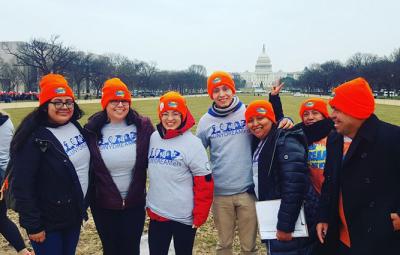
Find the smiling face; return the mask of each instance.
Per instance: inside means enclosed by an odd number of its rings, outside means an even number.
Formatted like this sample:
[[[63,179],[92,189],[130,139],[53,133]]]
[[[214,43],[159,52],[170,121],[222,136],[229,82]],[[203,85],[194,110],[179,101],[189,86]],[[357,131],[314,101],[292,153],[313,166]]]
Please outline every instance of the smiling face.
[[[232,102],[234,94],[230,88],[224,85],[220,85],[222,86],[215,87],[212,92],[212,96],[215,103],[219,108],[225,108],[229,106]]]
[[[181,125],[182,121],[182,116],[180,112],[172,110],[170,110],[163,112],[161,115],[161,122],[163,127],[167,130],[174,130],[178,128]]]
[[[58,97],[55,97],[50,100],[48,106],[48,116],[49,122],[62,125],[68,122],[71,118],[73,114],[74,110],[74,101],[72,97],[68,96],[62,96]]]
[[[129,101],[119,100],[112,100],[107,104],[106,109],[107,115],[111,123],[118,123],[124,121],[129,111],[130,102]]]
[[[247,126],[250,132],[260,140],[265,139],[268,135],[272,127],[272,121],[266,117],[262,116],[254,116],[256,117],[251,117],[247,123]]]
[[[308,126],[313,124],[316,122],[324,119],[324,117],[319,111],[315,110],[307,110],[303,112],[302,119],[305,126]]]
[[[332,110],[331,118],[334,122],[334,126],[337,132],[345,136],[347,136],[353,139],[355,136],[358,130],[364,122],[365,120],[355,118],[335,108],[332,108],[333,112]]]

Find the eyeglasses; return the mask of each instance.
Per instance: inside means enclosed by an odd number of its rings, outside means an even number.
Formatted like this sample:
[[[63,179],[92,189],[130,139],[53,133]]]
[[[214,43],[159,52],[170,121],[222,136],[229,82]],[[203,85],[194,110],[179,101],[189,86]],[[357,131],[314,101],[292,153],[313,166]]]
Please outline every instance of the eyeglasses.
[[[55,102],[50,101],[49,103],[55,105],[53,106],[57,109],[61,109],[65,106],[64,105],[69,109],[72,109],[74,106],[74,101],[64,101],[66,102],[58,101],[53,101]]]
[[[119,100],[112,100],[108,102],[110,103],[108,104],[110,104],[114,107],[121,105],[119,104],[121,103],[123,107],[129,106],[130,102],[129,101]]]

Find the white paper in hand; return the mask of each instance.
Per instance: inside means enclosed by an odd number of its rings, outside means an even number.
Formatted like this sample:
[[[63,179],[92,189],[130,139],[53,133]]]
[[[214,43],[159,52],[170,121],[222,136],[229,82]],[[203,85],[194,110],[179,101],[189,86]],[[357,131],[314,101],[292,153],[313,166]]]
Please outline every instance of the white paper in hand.
[[[256,202],[256,210],[259,228],[260,234],[262,240],[269,240],[276,239],[278,216],[279,208],[282,200],[278,199],[277,200],[273,200]],[[294,231],[292,234],[293,237],[308,237],[308,232],[307,225],[305,219],[304,208],[302,205],[299,216],[296,222]]]

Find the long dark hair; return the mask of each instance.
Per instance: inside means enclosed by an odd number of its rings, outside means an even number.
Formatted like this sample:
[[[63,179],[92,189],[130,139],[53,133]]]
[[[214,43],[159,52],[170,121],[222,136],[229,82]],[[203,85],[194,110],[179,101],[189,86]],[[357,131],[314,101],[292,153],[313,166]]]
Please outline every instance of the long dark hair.
[[[89,130],[95,133],[99,141],[102,137],[102,135],[101,131],[104,126],[105,125],[110,122],[105,108],[104,110],[96,113],[89,117],[88,122],[84,127]],[[141,117],[139,113],[135,110],[131,108],[129,108],[127,116],[125,117],[125,121],[127,125],[135,124],[134,125],[138,128],[142,127],[141,126]]]
[[[48,108],[49,102],[46,102],[35,109],[24,118],[16,130],[12,140],[10,150],[10,154],[13,155],[22,148],[26,141],[37,128],[48,123]],[[84,113],[74,101],[74,111],[70,121],[76,121],[80,119],[84,114]]]

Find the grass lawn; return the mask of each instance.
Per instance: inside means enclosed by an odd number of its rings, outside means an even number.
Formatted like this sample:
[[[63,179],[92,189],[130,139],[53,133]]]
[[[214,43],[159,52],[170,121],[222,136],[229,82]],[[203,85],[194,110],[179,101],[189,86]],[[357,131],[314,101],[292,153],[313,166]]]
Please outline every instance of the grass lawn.
[[[215,254],[214,250],[216,245],[216,231],[213,225],[212,216],[211,214],[207,223],[200,228],[197,234],[195,245],[195,254]],[[102,254],[101,249],[101,244],[99,240],[92,219],[83,228],[77,254]],[[396,106],[381,105],[377,105],[376,109],[376,113],[379,118],[387,122],[400,125],[400,107]],[[157,110],[157,100],[135,101],[133,98],[133,107],[142,114],[151,118],[154,124],[158,123]],[[207,110],[211,102],[209,97],[195,97],[187,99],[189,108],[197,121]],[[282,96],[282,99],[285,115],[291,117],[297,122],[300,120],[298,114],[299,106],[304,97]],[[10,115],[15,126],[18,126],[21,121],[33,108],[21,108],[17,109],[7,109],[6,112]],[[82,124],[86,123],[88,117],[95,112],[101,110],[100,104],[82,104],[80,105],[86,114],[80,121]],[[4,238],[0,236],[0,248],[1,254],[15,254],[11,248],[7,244]],[[247,104],[255,99],[260,99],[263,97],[257,97],[246,95],[240,95],[241,100]],[[238,241],[236,236],[234,248],[235,254],[239,253]],[[265,254],[265,250],[259,243],[260,254]],[[14,213],[10,212],[11,218],[17,222],[17,218]],[[23,233],[25,232],[21,229]]]

